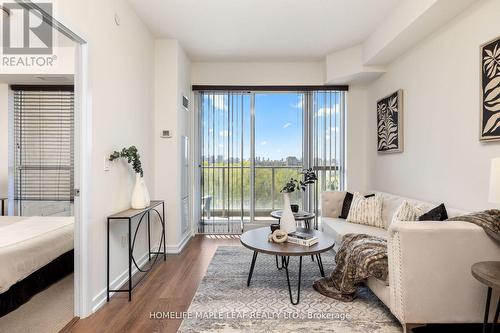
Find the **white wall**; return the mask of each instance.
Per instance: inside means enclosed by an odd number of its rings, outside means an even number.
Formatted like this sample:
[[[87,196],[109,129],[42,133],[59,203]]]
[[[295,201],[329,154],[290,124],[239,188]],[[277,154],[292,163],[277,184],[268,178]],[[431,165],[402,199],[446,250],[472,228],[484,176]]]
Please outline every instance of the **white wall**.
[[[2,197],[6,198],[8,194],[8,135],[9,131],[8,124],[8,95],[9,89],[7,84],[0,84],[0,198]],[[4,207],[7,209],[7,206]]]
[[[347,120],[346,155],[346,189],[350,191],[366,191],[370,190],[369,185],[369,172],[370,166],[368,156],[368,151],[370,139],[369,135],[372,124],[369,120],[369,114],[370,110],[367,104],[367,87],[363,85],[350,85],[347,97]]]
[[[155,170],[155,196],[166,199],[167,223],[167,245],[170,252],[179,252],[189,235],[182,232],[181,227],[181,140],[183,135],[189,136],[188,114],[182,106],[182,95],[185,94],[189,99],[191,90],[190,77],[190,62],[182,48],[176,40],[156,40],[155,61],[155,93],[154,140],[155,154],[154,158]],[[169,129],[172,134],[172,138],[160,138],[160,134],[163,129]]]
[[[92,115],[91,176],[91,203],[89,221],[82,221],[90,230],[89,240],[90,252],[87,259],[91,266],[91,276],[82,278],[87,281],[92,299],[91,306],[95,307],[105,301],[106,275],[106,216],[130,207],[130,199],[134,177],[130,167],[122,162],[113,163],[109,172],[104,171],[104,160],[113,150],[132,145],[138,146],[143,165],[145,178],[151,192],[154,193],[153,103],[154,97],[153,77],[154,55],[154,42],[153,37],[125,0],[104,1],[92,0],[59,0],[55,2],[54,15],[85,38],[89,44],[89,71]],[[127,269],[127,249],[121,245],[122,236],[126,234],[126,221],[113,222],[111,242],[110,241],[112,258],[111,277],[112,282]],[[143,238],[135,254],[138,258],[144,253],[145,243]],[[121,26],[116,25],[114,19],[115,13],[120,16]]]
[[[369,118],[369,136],[371,140],[369,145],[370,163],[366,166],[370,171],[370,183],[373,188],[413,197],[447,203],[451,206],[467,209],[483,209],[487,206],[489,167],[491,158],[500,156],[500,143],[479,143],[479,83],[480,70],[479,45],[500,35],[500,21],[498,17],[500,2],[495,0],[485,0],[477,3],[418,45],[387,68],[387,73],[371,85],[368,92]],[[400,154],[376,155],[376,100],[400,88],[404,90],[404,100],[405,152]]]
[[[325,66],[324,62],[197,62],[192,64],[191,77],[193,84],[238,85],[294,85],[307,84],[312,85],[325,83]]]

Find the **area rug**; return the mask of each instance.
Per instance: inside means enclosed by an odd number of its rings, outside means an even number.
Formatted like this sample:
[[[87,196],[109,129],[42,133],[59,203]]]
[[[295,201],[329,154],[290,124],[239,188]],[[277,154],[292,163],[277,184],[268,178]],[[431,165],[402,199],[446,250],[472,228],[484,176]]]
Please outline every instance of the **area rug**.
[[[256,263],[250,287],[245,286],[253,253],[244,247],[219,247],[216,252],[187,312],[181,315],[184,319],[178,332],[294,332],[298,331],[311,332],[387,333],[402,332],[401,326],[381,301],[367,287],[360,287],[357,299],[349,303],[342,302],[322,296],[312,288],[313,281],[320,277],[318,266],[310,257],[303,257],[302,277],[300,303],[295,306],[290,303],[285,271],[277,270],[274,256],[259,253]],[[291,257],[289,267],[293,296],[297,294],[298,258]],[[326,275],[330,274],[334,266],[334,251],[322,255]]]

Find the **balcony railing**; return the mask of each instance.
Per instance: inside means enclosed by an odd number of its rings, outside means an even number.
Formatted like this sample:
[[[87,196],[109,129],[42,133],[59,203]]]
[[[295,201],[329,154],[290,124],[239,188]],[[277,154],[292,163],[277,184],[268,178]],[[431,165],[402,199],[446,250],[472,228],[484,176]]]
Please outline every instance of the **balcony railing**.
[[[251,203],[250,166],[234,165],[212,166],[201,166],[202,178],[202,220],[209,221],[220,219],[238,219],[250,220]],[[303,166],[255,166],[254,187],[254,218],[259,220],[270,219],[269,215],[271,211],[283,208],[283,198],[280,191],[283,186],[291,177],[298,178]],[[318,185],[320,190],[338,189],[339,168],[335,166],[321,166],[314,168],[318,175]],[[303,193],[296,192],[291,195],[291,202],[303,207]]]

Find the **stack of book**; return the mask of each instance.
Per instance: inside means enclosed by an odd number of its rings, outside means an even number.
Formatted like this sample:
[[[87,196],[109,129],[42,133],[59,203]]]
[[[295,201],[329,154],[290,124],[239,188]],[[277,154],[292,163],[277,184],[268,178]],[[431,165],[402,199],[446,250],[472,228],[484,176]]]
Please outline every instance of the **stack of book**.
[[[316,237],[310,234],[302,232],[294,231],[296,232],[289,233],[287,238],[287,242],[299,245],[306,246],[311,246],[315,244],[319,241],[318,237]]]

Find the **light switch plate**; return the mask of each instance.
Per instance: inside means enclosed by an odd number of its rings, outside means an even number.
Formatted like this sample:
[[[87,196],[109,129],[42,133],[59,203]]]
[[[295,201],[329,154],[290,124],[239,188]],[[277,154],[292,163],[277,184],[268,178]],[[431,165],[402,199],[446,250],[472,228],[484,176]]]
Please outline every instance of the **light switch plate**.
[[[172,136],[172,131],[170,130],[162,130],[161,133],[161,137],[164,138],[171,138]]]

